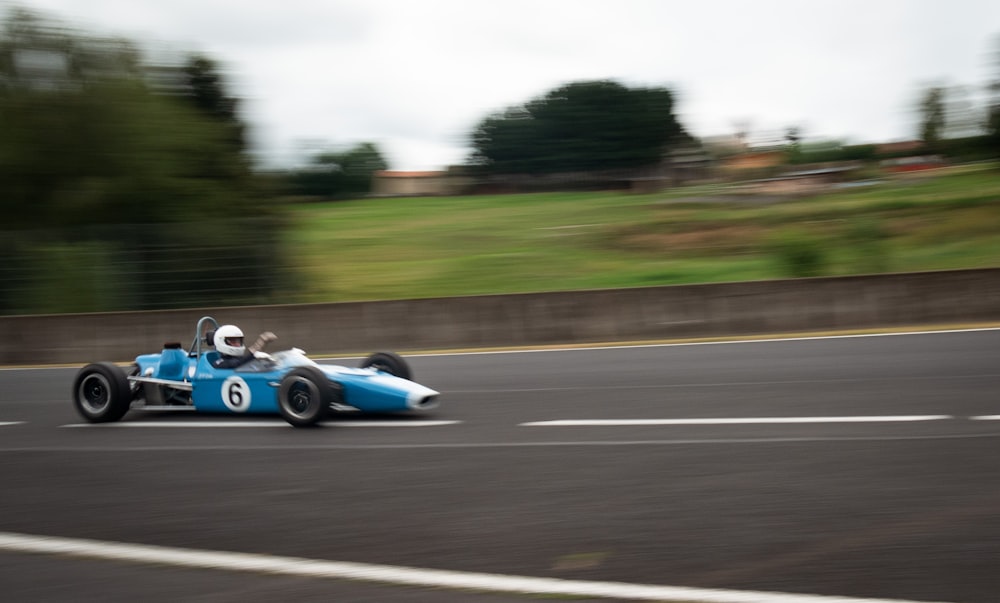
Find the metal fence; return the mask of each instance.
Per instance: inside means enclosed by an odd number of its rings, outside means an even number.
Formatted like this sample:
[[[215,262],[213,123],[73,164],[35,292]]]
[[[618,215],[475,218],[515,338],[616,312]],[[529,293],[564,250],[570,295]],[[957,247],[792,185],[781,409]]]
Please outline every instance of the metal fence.
[[[296,301],[286,297],[291,278],[278,224],[258,219],[238,219],[221,224],[189,223],[145,225],[128,224],[62,229],[2,231],[4,243],[0,249],[0,315],[165,309],[218,305],[239,305]]]

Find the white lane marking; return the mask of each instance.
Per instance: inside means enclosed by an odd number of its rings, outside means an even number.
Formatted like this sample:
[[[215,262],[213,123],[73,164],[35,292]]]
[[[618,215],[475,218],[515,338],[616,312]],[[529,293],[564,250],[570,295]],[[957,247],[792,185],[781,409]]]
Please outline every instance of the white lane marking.
[[[969,417],[970,420],[979,421],[991,421],[1000,420],[1000,415],[985,415],[981,416],[975,416]]]
[[[202,428],[260,428],[291,427],[286,421],[160,421],[132,422],[126,421],[122,422],[93,424],[89,423],[66,424],[60,427],[67,428]],[[359,421],[325,422],[320,424],[329,427],[428,427],[452,425],[461,423],[461,421],[433,420],[416,420],[412,421]]]
[[[749,591],[610,582],[585,581],[417,568],[258,554],[215,551],[70,538],[52,537],[0,532],[0,549],[8,551],[68,556],[136,563],[142,563],[327,579],[345,579],[414,586],[542,595],[576,596],[655,601],[683,601],[689,603],[915,603],[899,600],[875,599]]]
[[[553,420],[520,423],[520,426],[641,426],[664,425],[720,425],[743,424],[799,424],[822,423],[866,423],[934,421],[955,419],[949,415],[909,415],[907,416],[852,416],[830,417],[771,417],[749,418],[700,418],[678,419],[617,419],[595,420]]]
[[[0,446],[0,452],[10,453],[31,452],[102,453],[135,452],[166,452],[259,451],[345,450],[436,450],[572,447],[668,446],[782,444],[804,444],[838,442],[893,442],[938,441],[969,439],[991,439],[1000,438],[1000,433],[986,433],[892,436],[768,437],[760,438],[725,438],[638,440],[606,440],[503,442],[480,442],[373,444],[284,444],[280,445],[234,444],[174,446],[163,445],[73,446]]]
[[[5,422],[0,422],[0,426],[11,426],[24,424],[24,422],[22,421],[7,421]]]
[[[424,420],[420,421],[350,421],[327,423],[323,424],[337,427],[428,427],[453,425],[462,423],[462,421],[454,420]]]

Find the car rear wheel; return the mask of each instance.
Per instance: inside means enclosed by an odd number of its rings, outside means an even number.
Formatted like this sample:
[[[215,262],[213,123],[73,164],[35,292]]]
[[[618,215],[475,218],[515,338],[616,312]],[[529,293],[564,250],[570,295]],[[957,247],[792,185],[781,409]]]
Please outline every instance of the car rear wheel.
[[[315,425],[326,417],[327,411],[334,396],[334,389],[325,374],[321,371],[312,367],[300,367],[289,372],[281,381],[278,393],[278,402],[280,414],[287,422],[296,427],[306,427]]]
[[[365,359],[360,366],[363,368],[371,368],[382,371],[407,380],[412,380],[412,372],[406,360],[397,354],[390,352],[376,352]]]
[[[112,363],[103,362],[88,365],[79,371],[74,381],[73,389],[74,405],[81,416],[88,421],[96,423],[118,421],[129,411],[133,394],[124,370]]]

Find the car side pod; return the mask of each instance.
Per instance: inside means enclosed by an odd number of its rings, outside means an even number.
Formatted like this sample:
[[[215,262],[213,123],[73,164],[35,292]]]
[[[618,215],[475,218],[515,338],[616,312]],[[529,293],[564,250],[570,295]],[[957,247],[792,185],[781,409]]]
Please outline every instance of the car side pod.
[[[160,379],[180,381],[184,379],[184,373],[188,364],[188,357],[179,342],[170,342],[165,344],[159,360],[158,369],[155,376]]]

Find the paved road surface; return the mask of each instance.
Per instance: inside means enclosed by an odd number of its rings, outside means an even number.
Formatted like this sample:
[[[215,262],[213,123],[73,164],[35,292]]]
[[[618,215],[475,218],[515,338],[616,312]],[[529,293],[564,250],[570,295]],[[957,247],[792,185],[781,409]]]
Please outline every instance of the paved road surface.
[[[75,369],[0,370],[0,588],[11,601],[207,601],[500,602],[533,600],[524,595],[422,587],[103,559],[111,543],[269,555],[265,559],[300,558],[579,581],[625,583],[866,598],[993,603],[1000,592],[1000,364],[1000,331],[518,353],[410,357],[418,380],[443,392],[441,409],[429,418],[347,417],[314,430],[296,430],[277,420],[132,413],[115,426],[82,426],[68,398]],[[23,552],[2,539],[16,536],[44,544],[40,536],[88,540],[83,556]],[[618,595],[577,594],[565,600],[632,600],[624,590]]]

